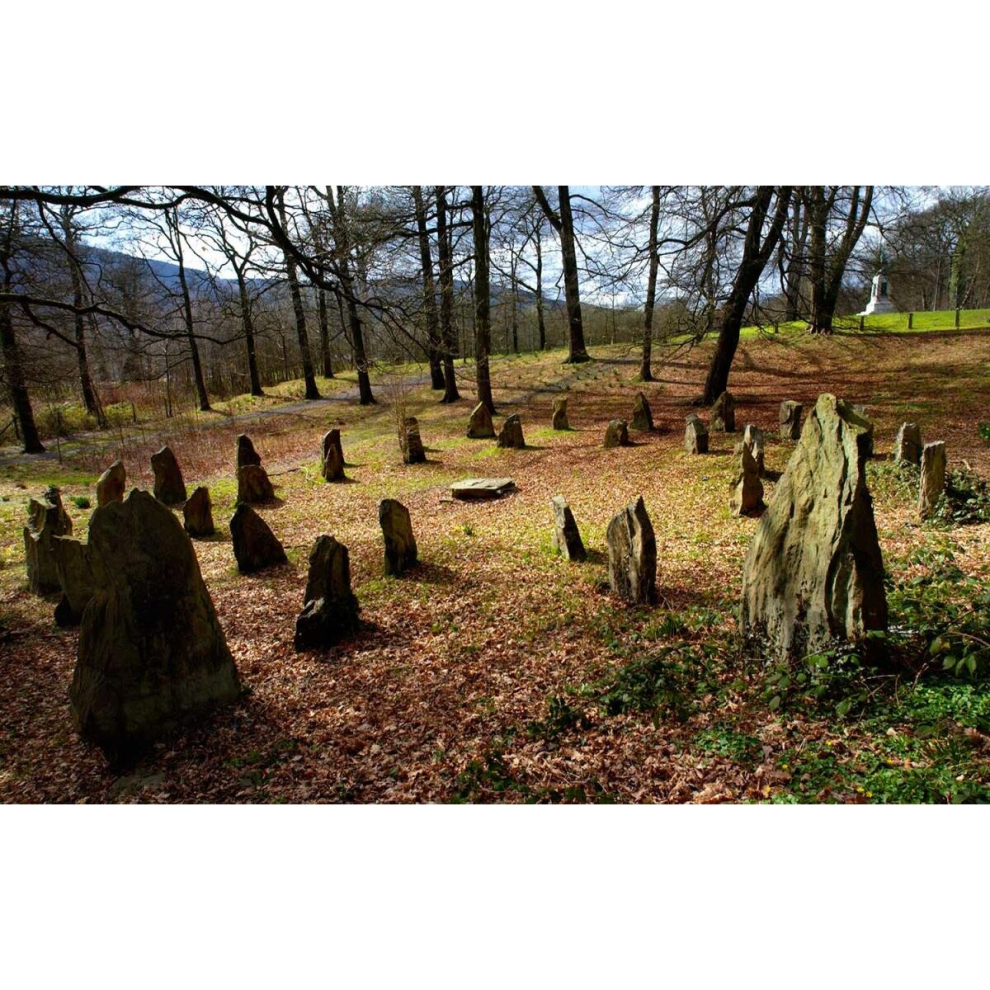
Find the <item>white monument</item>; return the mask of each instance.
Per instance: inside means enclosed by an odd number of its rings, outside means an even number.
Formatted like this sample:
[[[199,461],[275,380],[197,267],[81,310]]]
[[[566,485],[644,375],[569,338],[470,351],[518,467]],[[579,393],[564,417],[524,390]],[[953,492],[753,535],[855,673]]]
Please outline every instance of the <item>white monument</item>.
[[[889,279],[884,270],[884,260],[883,249],[881,245],[879,265],[877,272],[873,278],[869,303],[864,311],[857,315],[870,315],[876,313],[893,313],[897,311],[889,299]]]

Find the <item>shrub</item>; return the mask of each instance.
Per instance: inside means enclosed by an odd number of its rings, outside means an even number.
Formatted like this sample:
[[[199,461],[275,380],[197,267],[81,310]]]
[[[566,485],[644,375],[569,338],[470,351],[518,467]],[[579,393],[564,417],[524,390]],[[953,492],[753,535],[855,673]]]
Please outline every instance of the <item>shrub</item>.
[[[86,509],[90,508],[91,504],[89,497],[85,496],[73,496],[71,500],[76,507],[82,509]]]

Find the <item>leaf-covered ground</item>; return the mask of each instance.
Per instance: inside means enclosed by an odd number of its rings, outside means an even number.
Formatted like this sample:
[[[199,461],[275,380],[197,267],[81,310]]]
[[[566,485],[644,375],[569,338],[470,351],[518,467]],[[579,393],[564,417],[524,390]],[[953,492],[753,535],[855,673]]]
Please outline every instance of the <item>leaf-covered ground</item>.
[[[669,353],[655,383],[637,384],[635,351],[600,348],[589,365],[562,366],[562,353],[499,359],[493,365],[498,416],[520,412],[528,448],[509,452],[463,436],[472,400],[442,407],[423,385],[405,386],[394,373],[379,386],[377,408],[341,400],[263,420],[122,435],[105,448],[69,448],[62,462],[19,460],[0,469],[0,795],[3,801],[271,802],[896,800],[907,801],[984,800],[990,792],[990,695],[981,684],[901,676],[859,680],[854,704],[804,704],[801,684],[779,686],[757,658],[743,658],[734,637],[741,562],[757,521],[728,516],[734,435],[713,434],[711,454],[694,458],[683,452],[683,418],[703,379],[707,349]],[[195,548],[248,695],[194,729],[168,739],[135,768],[119,774],[72,730],[67,695],[78,634],[54,626],[51,602],[30,596],[25,587],[21,530],[27,498],[58,482],[79,535],[91,511],[72,502],[92,494],[96,475],[121,453],[132,485],[150,487],[149,453],[166,439],[176,451],[189,485],[209,484],[220,532]],[[965,461],[984,478],[990,470],[990,449],[977,432],[990,384],[990,334],[745,341],[732,374],[738,425],[753,421],[768,434],[767,468],[781,473],[793,445],[777,439],[777,407],[784,397],[812,402],[822,390],[868,405],[875,423],[878,455],[887,455],[900,422],[917,421],[926,440],[946,439],[951,465]],[[950,554],[959,572],[985,583],[990,569],[990,523],[953,527],[917,524],[912,479],[879,459],[869,467],[880,537],[893,588],[904,585]],[[297,654],[292,649],[293,624],[302,603],[307,549],[319,533],[331,533],[349,547],[353,581],[367,628],[350,642],[323,653]],[[278,503],[260,510],[287,548],[290,565],[248,577],[237,574],[225,522],[234,509],[234,436],[249,431],[276,485]],[[642,493],[657,533],[659,606],[629,608],[607,592],[604,533],[611,515]],[[384,578],[377,504],[396,496],[410,509],[423,564],[403,579]],[[591,553],[587,564],[566,564],[551,552],[549,499],[565,494]],[[660,429],[623,450],[600,446],[608,419],[628,415],[639,388],[649,396]],[[514,477],[519,492],[494,503],[463,504],[446,497],[452,480],[480,475]],[[318,472],[320,435],[331,425],[341,427],[349,483],[325,485]],[[395,436],[396,409],[419,417],[429,463],[404,467]],[[550,430],[550,401],[563,389],[569,397],[570,432]],[[459,386],[466,397],[472,393],[469,365]]]

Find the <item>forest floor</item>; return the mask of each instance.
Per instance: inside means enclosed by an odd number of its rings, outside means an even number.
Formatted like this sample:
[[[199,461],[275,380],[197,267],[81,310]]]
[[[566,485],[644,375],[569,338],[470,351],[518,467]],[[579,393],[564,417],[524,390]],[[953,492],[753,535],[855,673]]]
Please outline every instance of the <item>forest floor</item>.
[[[877,456],[867,469],[889,581],[892,627],[905,634],[899,652],[918,661],[882,674],[845,659],[784,673],[741,653],[734,627],[742,560],[758,521],[728,515],[735,435],[713,434],[709,456],[691,457],[683,451],[683,420],[704,379],[709,346],[658,354],[655,383],[637,383],[638,353],[629,347],[594,348],[588,365],[563,365],[563,352],[494,359],[492,369],[498,417],[520,413],[528,449],[506,450],[464,436],[473,390],[470,365],[459,383],[463,401],[441,407],[416,367],[377,386],[379,405],[361,408],[354,400],[299,406],[249,422],[161,423],[103,445],[67,445],[60,460],[19,458],[0,466],[0,800],[8,802],[449,802],[990,801],[990,684],[936,673],[920,633],[950,616],[968,616],[990,577],[990,524],[917,523],[915,477],[886,460],[901,421],[919,422],[925,440],[945,439],[951,468],[966,463],[984,479],[990,472],[990,445],[979,436],[978,422],[990,418],[990,332],[896,336],[786,337],[743,341],[731,376],[739,426],[754,422],[767,434],[767,471],[783,472],[794,445],[777,438],[777,407],[785,397],[811,404],[823,390],[867,406],[875,424]],[[114,457],[123,456],[130,486],[151,487],[149,455],[165,441],[175,450],[189,486],[209,484],[219,534],[196,544],[197,555],[247,692],[242,700],[161,744],[134,768],[119,774],[72,730],[67,694],[79,635],[52,623],[53,603],[26,592],[21,532],[28,498],[57,483],[78,535],[85,535],[96,478]],[[295,616],[301,609],[308,549],[319,533],[331,533],[347,546],[366,629],[335,649],[297,655],[291,647]],[[277,502],[259,509],[286,547],[290,564],[251,576],[238,575],[225,522],[235,508],[234,437],[249,432],[276,486]],[[632,608],[608,593],[604,530],[613,514],[642,493],[657,535],[659,606]],[[411,512],[422,564],[401,579],[384,578],[377,505],[385,497],[399,498]],[[566,496],[591,554],[586,564],[567,564],[552,552],[550,497]],[[624,449],[602,449],[607,421],[629,415],[638,390],[648,395],[659,429]],[[450,482],[477,476],[511,476],[519,490],[501,501],[473,504],[448,500]],[[333,426],[341,428],[349,484],[325,484],[319,474],[320,437]],[[403,466],[394,426],[400,414],[418,416],[429,461]],[[550,430],[551,399],[567,394],[571,431]],[[333,387],[350,396],[346,375]]]

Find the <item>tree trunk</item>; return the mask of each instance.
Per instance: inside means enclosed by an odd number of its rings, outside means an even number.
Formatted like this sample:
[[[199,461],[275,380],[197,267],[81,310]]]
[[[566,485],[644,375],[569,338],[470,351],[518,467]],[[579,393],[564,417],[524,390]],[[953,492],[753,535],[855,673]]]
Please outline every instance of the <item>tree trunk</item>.
[[[321,373],[324,378],[333,378],[333,372],[330,351],[329,324],[325,289],[319,288],[317,293],[318,305],[318,315],[320,331],[321,349]]]
[[[460,399],[456,383],[454,359],[456,351],[456,340],[453,318],[454,286],[451,243],[448,237],[446,191],[444,186],[436,186],[437,212],[437,230],[440,294],[440,333],[444,380],[444,393],[441,403],[452,403]]]
[[[440,357],[440,333],[437,312],[433,273],[433,266],[427,224],[427,219],[421,186],[413,186],[412,191],[415,209],[422,273],[424,312],[428,345],[427,349],[432,390],[442,391],[445,387],[445,380]]]
[[[485,213],[482,186],[472,186],[472,207],[475,265],[475,335],[477,400],[486,406],[493,415],[496,411],[492,394],[489,363],[490,343],[490,296],[487,219]]]
[[[179,278],[183,302],[182,309],[187,339],[190,350],[194,381],[198,398],[200,411],[211,411],[200,355],[196,340],[191,298],[186,277],[182,252],[180,248],[178,253],[179,261]],[[176,237],[180,236],[176,228]]]
[[[518,298],[518,283],[516,278],[517,264],[518,263],[516,255],[512,252],[510,261],[511,299],[511,326],[512,348],[514,354],[519,354]]]
[[[537,320],[540,350],[545,351],[547,347],[547,336],[546,332],[542,283],[542,258],[541,237],[542,223],[537,230],[535,239],[536,253],[536,298]]]
[[[244,330],[250,383],[250,391],[253,396],[263,396],[264,392],[261,383],[258,369],[254,331],[250,300],[245,279],[242,270],[235,267],[237,277],[242,320]]]
[[[640,377],[642,381],[654,381],[651,366],[652,338],[652,330],[659,262],[658,249],[658,232],[660,208],[660,186],[653,186],[649,234],[649,268],[646,298],[644,308],[644,320],[643,343]]]
[[[40,439],[34,418],[14,328],[9,309],[6,305],[0,305],[0,349],[3,355],[4,373],[7,382],[9,396],[25,453],[43,453],[45,448]]]
[[[795,197],[792,204],[793,208],[790,227],[790,258],[787,264],[784,280],[785,310],[784,314],[786,322],[795,322],[800,318],[801,300],[801,281],[803,274],[805,250],[808,233],[808,224],[807,211],[803,210],[801,198]]]

